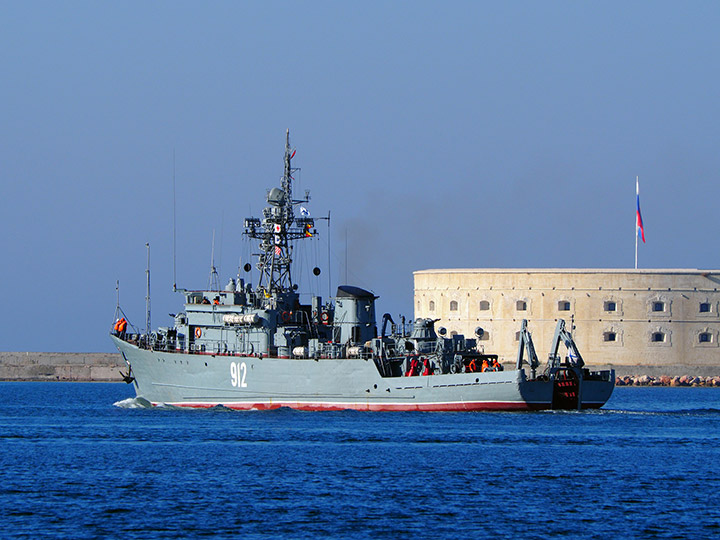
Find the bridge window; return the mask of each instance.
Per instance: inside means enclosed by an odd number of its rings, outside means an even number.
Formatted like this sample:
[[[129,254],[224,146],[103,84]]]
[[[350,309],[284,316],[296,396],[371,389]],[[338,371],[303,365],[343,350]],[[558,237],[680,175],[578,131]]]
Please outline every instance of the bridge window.
[[[527,302],[523,300],[518,300],[516,303],[516,310],[519,311],[526,311],[527,309]]]
[[[702,302],[704,303],[700,303],[699,312],[702,313],[710,313],[711,311],[711,304],[708,302]]]
[[[655,343],[658,343],[665,342],[665,334],[662,332],[653,332],[651,336],[651,341]]]
[[[489,301],[485,300],[479,302],[479,310],[484,311],[486,311],[490,309],[490,305]]]
[[[606,342],[615,342],[617,338],[617,336],[615,332],[609,331],[608,332],[604,332],[603,337],[603,341]]]
[[[699,342],[702,343],[711,343],[712,341],[712,334],[708,332],[703,332],[699,334]]]
[[[429,303],[429,311],[435,311],[435,302],[431,300]]]
[[[608,301],[604,302],[604,310],[608,312],[613,312],[617,311],[617,305],[615,301]]]
[[[652,311],[655,312],[664,312],[665,310],[665,306],[664,302],[660,301],[657,301],[652,303]]]
[[[568,301],[559,301],[558,304],[558,310],[561,311],[570,311],[570,302]]]
[[[453,300],[453,301],[450,302],[450,311],[457,311],[458,309],[458,302]]]

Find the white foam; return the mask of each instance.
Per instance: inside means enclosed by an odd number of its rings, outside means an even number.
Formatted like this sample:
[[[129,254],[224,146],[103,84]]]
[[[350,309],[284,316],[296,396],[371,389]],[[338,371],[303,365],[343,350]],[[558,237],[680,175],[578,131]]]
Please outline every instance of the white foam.
[[[152,408],[152,404],[147,400],[143,398],[139,397],[129,398],[114,403],[113,406],[120,408],[133,409]]]

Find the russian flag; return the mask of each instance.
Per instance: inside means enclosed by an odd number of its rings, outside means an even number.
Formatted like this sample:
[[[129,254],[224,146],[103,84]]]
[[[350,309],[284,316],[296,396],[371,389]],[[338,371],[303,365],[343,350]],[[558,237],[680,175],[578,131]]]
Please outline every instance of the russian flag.
[[[640,207],[639,198],[639,180],[636,176],[636,194],[637,200],[636,223],[636,236],[638,230],[640,231],[643,243],[645,243],[644,229],[643,224]]]

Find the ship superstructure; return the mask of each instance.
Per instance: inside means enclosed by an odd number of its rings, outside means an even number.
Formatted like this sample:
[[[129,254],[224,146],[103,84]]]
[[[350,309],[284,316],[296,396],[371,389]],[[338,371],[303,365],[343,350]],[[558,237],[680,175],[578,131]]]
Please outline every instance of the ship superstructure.
[[[295,200],[293,193],[294,156],[287,133],[281,186],[269,189],[261,218],[246,218],[244,235],[257,243],[256,267],[260,277],[255,287],[239,275],[230,279],[224,290],[179,291],[185,296],[184,311],[174,316],[174,325],[147,332],[111,336],[129,367],[126,379],[134,384],[137,395],[151,403],[196,407],[223,406],[238,409],[259,409],[285,407],[310,410],[345,409],[370,410],[529,410],[559,408],[598,408],[606,402],[614,388],[614,371],[589,372],[562,320],[559,324],[549,361],[541,373],[528,328],[523,321],[518,356],[511,369],[504,369],[497,356],[486,352],[476,344],[483,331],[478,327],[474,339],[459,335],[446,336],[443,328],[435,329],[436,320],[422,319],[396,324],[389,314],[383,315],[379,330],[375,310],[375,293],[350,285],[338,286],[336,296],[324,302],[320,296],[311,296],[309,304],[303,304],[292,275],[294,243],[319,234],[306,208],[310,195]],[[566,346],[570,354],[564,359],[557,355],[560,343]]]

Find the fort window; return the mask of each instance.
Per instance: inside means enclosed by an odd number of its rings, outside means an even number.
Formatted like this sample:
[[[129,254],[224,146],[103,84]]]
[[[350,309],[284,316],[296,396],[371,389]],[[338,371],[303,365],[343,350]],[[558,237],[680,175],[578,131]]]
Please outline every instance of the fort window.
[[[478,339],[480,341],[486,341],[490,340],[490,331],[489,333],[486,329]]]
[[[490,309],[490,305],[489,301],[485,300],[479,302],[479,310],[484,311],[488,310]]]
[[[658,301],[652,303],[652,311],[655,312],[664,312],[665,308],[665,306],[664,302]]]
[[[431,300],[429,303],[429,309],[430,311],[434,311],[435,309],[435,302]]]
[[[570,302],[568,301],[559,301],[558,304],[558,310],[561,311],[570,311]]]
[[[712,334],[708,332],[703,332],[699,334],[699,342],[702,343],[711,343],[712,341]]]
[[[662,332],[653,332],[651,336],[651,341],[655,343],[665,342],[665,334]]]
[[[711,306],[709,302],[702,302],[704,303],[700,303],[699,312],[702,313],[710,313],[711,311]]]
[[[613,312],[617,311],[617,305],[615,301],[608,301],[604,302],[604,310],[608,312]]]
[[[521,332],[519,331],[515,333],[515,341],[519,341],[520,340],[520,336]]]
[[[458,302],[456,301],[451,301],[450,304],[450,311],[457,311],[458,309]]]
[[[526,311],[527,309],[527,304],[526,302],[522,300],[518,300],[516,303],[516,310],[519,311]]]
[[[615,332],[607,331],[609,332],[604,332],[603,337],[603,341],[606,342],[615,342],[617,338],[617,336]]]

